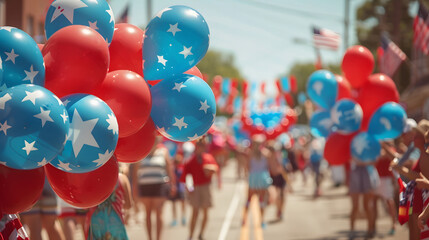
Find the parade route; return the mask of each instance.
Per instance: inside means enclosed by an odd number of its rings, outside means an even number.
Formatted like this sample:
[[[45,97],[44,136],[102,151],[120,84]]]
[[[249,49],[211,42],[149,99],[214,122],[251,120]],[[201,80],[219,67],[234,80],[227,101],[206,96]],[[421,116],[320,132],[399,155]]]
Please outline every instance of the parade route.
[[[235,177],[235,162],[230,161],[223,172],[223,185],[220,190],[213,183],[214,208],[210,209],[208,226],[204,238],[208,240],[215,239],[221,240],[228,239],[252,240],[273,239],[309,240],[338,240],[349,239],[349,221],[350,201],[345,187],[334,188],[332,182],[326,177],[322,187],[322,196],[315,200],[312,195],[312,178],[308,178],[306,186],[298,175],[293,184],[294,193],[288,193],[283,221],[275,221],[276,211],[275,207],[271,205],[267,207],[265,218],[267,225],[266,229],[261,228],[259,222],[260,215],[257,206],[257,198],[253,199],[250,206],[248,222],[242,227],[242,212],[247,192],[247,187],[244,180],[237,181]],[[379,202],[379,219],[377,223],[377,234],[374,239],[390,240],[395,239],[405,239],[409,236],[406,226],[398,226],[394,236],[389,236],[390,220]],[[188,239],[188,226],[179,225],[172,227],[168,226],[171,220],[171,203],[167,202],[164,208],[164,234],[163,239]],[[148,239],[143,226],[144,213],[140,212],[138,225],[132,220],[127,228],[130,239]],[[356,239],[364,239],[366,226],[364,220],[358,220],[356,224]],[[191,209],[187,209],[188,217]],[[197,225],[196,236],[199,228]]]

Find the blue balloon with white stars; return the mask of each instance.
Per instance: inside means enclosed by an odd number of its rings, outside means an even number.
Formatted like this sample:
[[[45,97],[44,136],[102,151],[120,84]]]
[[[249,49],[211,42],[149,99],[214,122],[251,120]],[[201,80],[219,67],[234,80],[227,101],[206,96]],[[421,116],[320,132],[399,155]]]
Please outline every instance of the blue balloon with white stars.
[[[143,47],[143,57],[144,63],[143,70],[145,79],[150,80],[165,79],[183,73],[193,67],[203,58],[207,51],[209,46],[209,29],[207,23],[200,13],[190,7],[177,5],[166,8],[157,13],[153,19],[149,23],[145,31],[145,35]]]
[[[310,131],[313,136],[318,137],[328,137],[332,132],[332,128],[334,124],[332,120],[331,121],[330,113],[326,111],[316,111],[312,116],[309,123],[310,127]]]
[[[65,105],[70,118],[70,130],[68,134],[64,149],[50,164],[59,169],[67,172],[76,173],[83,173],[92,171],[100,167],[109,160],[113,154],[117,144],[118,138],[118,122],[113,112],[107,104],[96,96],[85,94],[73,94],[64,97],[61,99]]]
[[[398,104],[394,102],[387,102],[378,108],[374,113],[370,119],[368,130],[369,133],[373,134],[376,139],[381,140],[385,140],[394,139],[398,137],[402,134],[406,121],[407,117],[405,110]]]
[[[307,83],[307,93],[310,99],[316,104],[324,109],[329,110],[335,103],[337,96],[338,88],[338,84],[334,74],[329,71],[325,70],[319,70],[311,74]]]
[[[371,134],[367,132],[361,132],[353,138],[353,139],[350,146],[351,148],[351,155],[359,160],[366,162],[375,162],[379,156],[381,152],[381,145],[377,139]]]
[[[45,30],[46,38],[48,39],[57,31],[69,25],[79,25],[88,26],[98,32],[109,45],[111,43],[113,36],[115,22],[113,12],[109,4],[104,0],[55,0],[50,6],[47,13],[45,23]]]
[[[176,77],[165,79],[151,88],[152,104],[151,116],[159,132],[167,138],[176,141],[183,142],[195,140],[207,132],[214,122],[216,111],[216,105],[214,95],[211,89],[206,82],[200,78],[192,75],[182,74]]]
[[[359,130],[360,128],[363,116],[363,112],[361,106],[353,100],[349,99],[341,99],[335,103],[331,110],[331,118],[337,131],[343,134],[349,134]]]
[[[5,90],[0,93],[0,163],[15,169],[34,169],[44,166],[52,160],[62,151],[69,128],[68,114],[62,102],[50,91],[40,86],[29,84],[23,84]]]
[[[23,31],[17,28],[4,26],[5,27],[0,27],[0,90],[23,84],[33,84],[41,86],[44,86],[45,82],[45,71],[44,62],[42,54],[33,38]]]

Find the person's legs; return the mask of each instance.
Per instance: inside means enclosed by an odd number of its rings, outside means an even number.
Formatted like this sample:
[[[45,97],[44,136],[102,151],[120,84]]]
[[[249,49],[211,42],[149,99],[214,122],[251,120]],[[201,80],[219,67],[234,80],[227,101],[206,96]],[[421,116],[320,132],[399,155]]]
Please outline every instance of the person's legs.
[[[70,217],[63,217],[65,218],[60,218],[59,221],[63,230],[64,234],[66,240],[73,240],[74,238],[74,233],[76,229],[76,225],[72,218]]]
[[[194,232],[198,216],[199,210],[199,208],[193,206],[192,211],[192,215],[190,225],[190,230],[189,239],[192,239]]]
[[[350,195],[352,203],[352,207],[350,217],[350,231],[353,232],[354,230],[354,224],[357,217],[358,212],[359,208],[359,194],[357,193],[351,193]]]
[[[181,222],[183,226],[186,225],[186,205],[184,199],[182,199],[180,200],[181,208]]]
[[[149,240],[152,240],[152,232],[151,215],[153,207],[152,204],[152,199],[148,197],[143,197],[142,199],[141,197],[141,202],[142,202],[145,208],[146,214],[146,228]]]
[[[163,223],[162,212],[164,203],[166,199],[165,197],[158,197],[153,199],[153,208],[156,212],[156,239],[159,240],[161,239],[161,235],[163,227]]]
[[[252,196],[257,192],[253,189],[249,188],[248,190],[248,194],[246,203],[244,208],[243,215],[242,225],[245,225],[247,218],[248,209],[250,204],[250,203]]]
[[[267,199],[268,191],[267,189],[259,189],[257,193],[259,201],[260,212],[261,216],[261,223],[262,227],[265,227],[264,214],[264,212],[266,204]]]
[[[200,231],[199,235],[199,239],[201,240],[204,233],[205,228],[206,228],[208,217],[208,208],[204,208],[202,209],[203,213],[203,217]]]
[[[65,239],[64,234],[62,230],[56,223],[57,215],[51,214],[44,214],[41,216],[42,224],[43,228],[47,231],[49,238],[50,239],[56,239],[60,240]]]
[[[177,224],[177,215],[176,202],[175,200],[171,200],[172,208],[172,213],[173,219],[170,225],[171,226],[176,226]]]
[[[368,235],[371,236],[375,233],[375,219],[373,209],[374,209],[373,206],[374,201],[373,200],[373,194],[371,193],[364,193],[363,198],[363,205],[366,216],[368,223]]]
[[[32,213],[30,214],[21,214],[20,216],[23,224],[27,225],[29,229],[29,238],[32,240],[42,240],[41,232],[42,230],[42,222],[40,221],[41,215],[38,213]]]
[[[396,207],[393,199],[387,199],[386,202],[388,207],[389,213],[391,217],[392,223],[390,234],[394,234],[396,222]]]

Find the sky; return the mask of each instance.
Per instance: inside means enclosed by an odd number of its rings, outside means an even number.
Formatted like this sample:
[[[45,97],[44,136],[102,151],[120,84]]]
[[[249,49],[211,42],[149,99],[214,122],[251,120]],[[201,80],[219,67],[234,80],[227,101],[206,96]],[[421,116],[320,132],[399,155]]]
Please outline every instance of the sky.
[[[273,81],[278,77],[287,73],[295,62],[314,62],[316,57],[312,42],[312,27],[315,26],[332,30],[344,37],[344,16],[345,0],[254,0],[152,0],[152,16],[164,8],[174,5],[186,5],[193,8],[202,14],[208,24],[210,31],[210,49],[233,54],[235,58],[235,63],[244,77],[249,81]],[[138,26],[147,26],[147,0],[111,0],[110,4],[117,19],[121,15],[127,4],[130,4],[129,23]],[[356,9],[366,0],[350,0],[349,46],[356,42],[355,17]],[[322,60],[323,64],[341,62],[345,46],[341,45],[338,51],[325,50],[321,51]],[[305,43],[298,43],[293,39],[300,39]]]

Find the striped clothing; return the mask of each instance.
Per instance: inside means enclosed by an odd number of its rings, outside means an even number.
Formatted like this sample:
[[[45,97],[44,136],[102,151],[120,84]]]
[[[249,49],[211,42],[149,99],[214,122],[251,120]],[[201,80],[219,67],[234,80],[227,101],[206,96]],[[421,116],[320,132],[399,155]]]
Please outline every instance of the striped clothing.
[[[0,239],[11,240],[29,240],[28,236],[24,228],[19,220],[15,214],[5,214],[0,220]]]
[[[138,167],[137,174],[138,184],[140,185],[165,183],[169,181],[166,169],[166,159],[165,157],[168,153],[168,149],[163,146],[156,148],[153,154],[148,156],[140,162]]]

